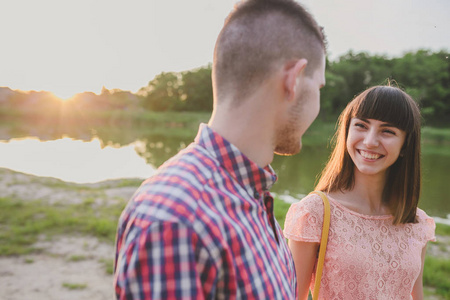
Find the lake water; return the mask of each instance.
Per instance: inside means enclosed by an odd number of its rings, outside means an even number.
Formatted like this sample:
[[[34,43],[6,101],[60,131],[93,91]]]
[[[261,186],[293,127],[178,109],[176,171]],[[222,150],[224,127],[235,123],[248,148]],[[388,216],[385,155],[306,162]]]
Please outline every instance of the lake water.
[[[0,166],[14,170],[35,175],[55,177],[67,181],[82,183],[121,178],[146,178],[152,175],[157,167],[191,142],[197,131],[192,129],[187,132],[168,128],[163,131],[144,131],[135,129],[111,128],[101,132],[93,131],[85,131],[66,133],[60,133],[28,130],[15,132],[8,128],[0,127]],[[291,157],[275,156],[272,166],[280,178],[271,191],[281,195],[288,195],[299,198],[312,190],[317,177],[327,160],[330,150],[324,143],[305,143],[301,153]],[[449,151],[442,151],[442,147],[450,147],[446,145],[439,145],[431,142],[423,146],[423,191],[419,206],[432,216],[446,217],[450,212],[450,202],[447,198],[447,193],[449,181],[450,159]]]

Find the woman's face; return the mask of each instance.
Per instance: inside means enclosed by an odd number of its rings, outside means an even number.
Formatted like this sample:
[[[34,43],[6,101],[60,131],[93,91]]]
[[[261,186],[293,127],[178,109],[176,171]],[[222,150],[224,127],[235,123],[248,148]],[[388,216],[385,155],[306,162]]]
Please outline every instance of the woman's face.
[[[366,119],[352,118],[350,124],[348,131],[348,135],[346,144],[347,150],[357,170],[361,173],[367,175],[385,175],[387,169],[398,159],[405,140],[406,134],[404,131],[388,123],[373,119]]]

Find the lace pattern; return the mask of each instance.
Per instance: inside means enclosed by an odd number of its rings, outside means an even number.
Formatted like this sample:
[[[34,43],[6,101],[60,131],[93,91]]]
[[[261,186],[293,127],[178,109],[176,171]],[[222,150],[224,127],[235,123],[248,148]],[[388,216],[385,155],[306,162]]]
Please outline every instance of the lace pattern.
[[[423,210],[417,209],[418,223],[396,225],[392,224],[393,217],[389,215],[383,216],[372,216],[360,214],[345,207],[329,197],[331,210],[330,229],[319,298],[328,299],[410,299],[413,286],[420,273],[421,263],[421,251],[428,241],[435,241],[435,222]],[[315,242],[320,242],[323,219],[323,203],[319,195],[311,194],[299,202],[291,205],[286,217],[284,233],[285,237],[296,241]],[[313,274],[310,287],[313,291],[314,286],[315,274]]]

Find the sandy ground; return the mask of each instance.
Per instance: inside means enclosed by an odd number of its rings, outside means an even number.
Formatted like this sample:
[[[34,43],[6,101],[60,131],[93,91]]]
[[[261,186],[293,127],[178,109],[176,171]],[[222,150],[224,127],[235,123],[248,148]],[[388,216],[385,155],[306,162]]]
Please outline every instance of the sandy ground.
[[[112,259],[114,250],[112,246],[100,243],[95,238],[87,237],[56,237],[51,241],[45,241],[39,242],[34,246],[42,249],[43,253],[14,257],[0,257],[0,300],[33,299],[52,299],[56,300],[65,299],[113,299],[112,276],[106,273],[104,264],[100,263],[100,259]],[[82,289],[70,289],[64,285],[84,286]],[[73,256],[84,257],[79,261],[70,261]]]
[[[34,254],[9,257],[0,257],[0,300],[61,300],[84,299],[94,300],[113,299],[113,277],[106,272],[106,264],[102,261],[111,262],[114,256],[114,245],[101,242],[96,237],[80,236],[56,236],[50,237],[40,236],[38,242],[32,247],[42,249]],[[73,204],[81,203],[86,197],[95,198],[99,202],[104,202],[105,198],[112,202],[119,201],[127,201],[132,195],[136,189],[135,187],[117,187],[118,181],[108,181],[96,184],[86,184],[85,187],[100,187],[100,190],[77,190],[58,187],[59,180],[50,178],[42,178],[19,173],[4,169],[0,169],[0,197],[12,197],[26,201],[40,199],[52,204],[56,203]]]

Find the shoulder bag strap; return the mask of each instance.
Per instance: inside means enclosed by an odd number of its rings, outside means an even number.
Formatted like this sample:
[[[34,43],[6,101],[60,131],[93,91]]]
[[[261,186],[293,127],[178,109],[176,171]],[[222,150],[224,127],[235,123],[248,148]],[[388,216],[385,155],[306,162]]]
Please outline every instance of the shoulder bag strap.
[[[319,296],[320,285],[321,281],[323,267],[325,255],[327,244],[329,230],[330,222],[330,205],[327,197],[324,192],[319,191],[315,191],[311,193],[318,194],[322,198],[324,206],[324,216],[322,232],[320,246],[319,255],[318,259],[316,272],[315,276],[315,280],[313,296],[313,300],[317,300]]]

